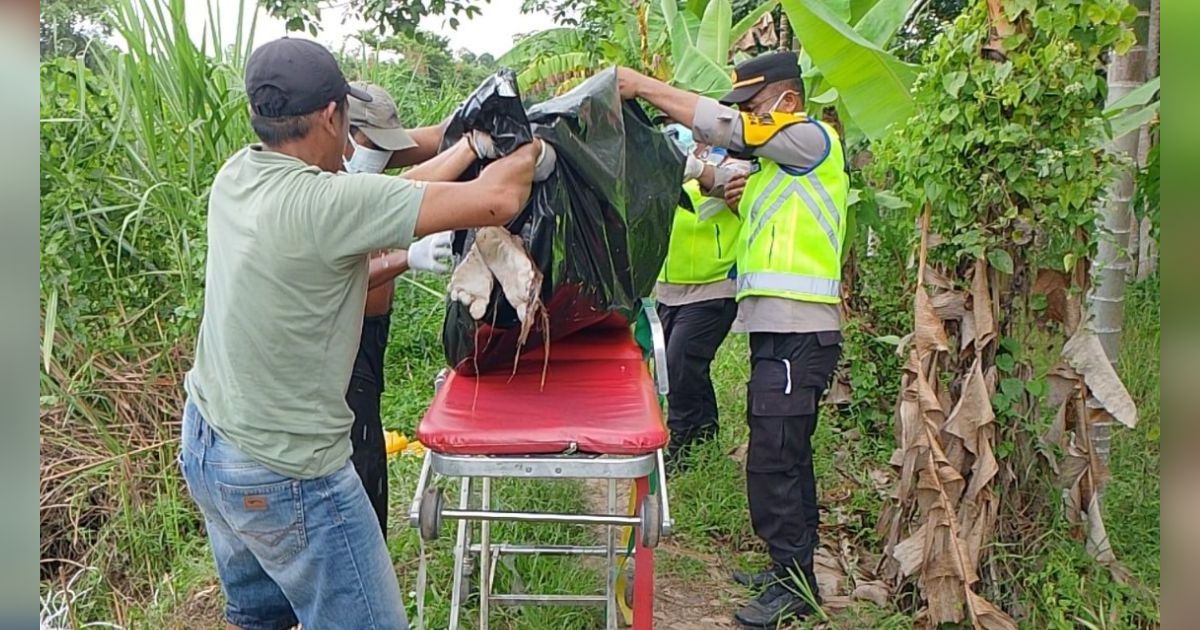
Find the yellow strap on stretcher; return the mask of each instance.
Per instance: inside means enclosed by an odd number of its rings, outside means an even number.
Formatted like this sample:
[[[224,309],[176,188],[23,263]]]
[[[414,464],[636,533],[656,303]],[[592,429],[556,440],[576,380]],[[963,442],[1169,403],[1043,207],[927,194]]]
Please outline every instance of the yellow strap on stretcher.
[[[771,112],[763,114],[757,114],[746,112],[741,113],[743,125],[743,139],[746,146],[751,147],[759,147],[764,145],[779,132],[791,125],[807,121],[809,117],[804,113]]]
[[[626,601],[625,594],[628,583],[628,579],[625,569],[628,560],[632,555],[628,553],[623,553],[618,561],[617,568],[618,575],[616,583],[615,595],[620,613],[626,625],[632,626],[633,620],[633,612],[630,603]],[[629,550],[630,542],[634,531],[634,527],[626,527],[622,530],[620,544],[621,549]],[[631,489],[628,510],[628,514],[632,515],[636,514],[637,506],[637,494],[636,490]]]

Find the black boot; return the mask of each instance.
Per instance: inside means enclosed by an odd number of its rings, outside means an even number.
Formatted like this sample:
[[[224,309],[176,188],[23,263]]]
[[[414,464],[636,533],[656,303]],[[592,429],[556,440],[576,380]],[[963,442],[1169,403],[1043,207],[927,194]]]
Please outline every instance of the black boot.
[[[794,586],[781,582],[776,582],[771,585],[757,598],[737,611],[734,616],[736,621],[744,627],[757,628],[776,628],[783,622],[801,620],[814,612],[814,608],[799,592]]]
[[[738,571],[733,572],[732,577],[735,582],[745,587],[755,590],[760,590],[778,581],[777,569],[772,568],[758,573],[753,573]]]
[[[700,445],[716,437],[719,431],[718,425],[714,424],[684,432],[673,433],[664,454],[664,461],[669,473],[682,472],[687,471],[689,454]]]
[[[735,613],[735,620],[744,626],[755,628],[773,628],[788,620],[800,620],[814,612],[813,602],[819,605],[821,601],[814,572],[810,569],[804,570],[776,568],[774,571],[766,572],[768,583],[764,591],[755,599]]]

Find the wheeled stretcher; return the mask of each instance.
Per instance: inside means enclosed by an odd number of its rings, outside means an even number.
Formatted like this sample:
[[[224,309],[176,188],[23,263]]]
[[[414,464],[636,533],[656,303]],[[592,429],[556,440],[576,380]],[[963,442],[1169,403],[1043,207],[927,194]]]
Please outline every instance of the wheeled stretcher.
[[[654,547],[672,529],[662,450],[667,441],[658,396],[666,393],[665,348],[661,328],[652,308],[645,309],[653,342],[656,384],[642,350],[627,326],[592,328],[551,344],[548,366],[541,348],[522,356],[516,375],[504,372],[473,377],[447,371],[440,375],[435,396],[416,433],[427,450],[408,517],[426,542],[436,538],[445,519],[458,520],[449,628],[458,629],[467,572],[478,580],[479,628],[487,629],[490,606],[526,605],[603,605],[606,628],[616,628],[622,608],[628,612],[626,593],[617,593],[624,548],[618,548],[619,533],[633,534],[634,581],[638,587],[632,590],[632,625],[636,630],[653,627]],[[504,556],[530,554],[605,557],[606,576],[604,595],[492,593],[496,567]],[[496,479],[585,479],[607,481],[607,514],[503,511],[495,508],[492,481]],[[491,523],[504,521],[578,524],[604,527],[606,544],[592,546],[540,545],[491,540]],[[635,513],[617,513],[618,481],[633,481]],[[459,478],[457,504],[450,504],[438,483],[439,478]],[[417,598],[423,603],[427,557],[422,552]]]

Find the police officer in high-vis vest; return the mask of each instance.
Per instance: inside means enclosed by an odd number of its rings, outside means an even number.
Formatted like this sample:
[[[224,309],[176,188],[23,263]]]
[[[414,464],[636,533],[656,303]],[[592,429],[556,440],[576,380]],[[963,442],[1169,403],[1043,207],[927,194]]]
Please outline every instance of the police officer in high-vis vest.
[[[659,315],[664,327],[669,384],[667,425],[670,431],[670,441],[667,448],[667,464],[673,467],[684,465],[686,452],[694,445],[715,437],[718,431],[718,408],[709,369],[716,352],[728,334],[736,315],[734,267],[741,220],[726,205],[716,177],[729,172],[713,168],[724,161],[724,152],[696,144],[689,129],[675,123],[668,126],[668,131],[688,156],[684,187],[689,207],[679,207],[675,214],[668,249],[655,291]]]
[[[817,419],[817,409],[840,355],[840,265],[846,227],[848,176],[841,140],[834,128],[804,114],[804,92],[796,53],[765,54],[735,67],[733,90],[717,101],[677,89],[624,68],[617,73],[622,97],[643,99],[692,129],[697,139],[754,159],[756,167],[746,178],[735,178],[725,185],[725,198],[741,217],[737,263],[738,316],[734,328],[750,334],[751,366],[747,405],[750,434],[746,465],[748,498],[753,529],[768,545],[773,565],[760,574],[735,574],[735,580],[762,591],[756,599],[735,613],[736,620],[749,627],[775,627],[781,619],[806,616],[812,611],[804,593],[819,595],[812,564],[818,536],[818,511],[811,442]]]

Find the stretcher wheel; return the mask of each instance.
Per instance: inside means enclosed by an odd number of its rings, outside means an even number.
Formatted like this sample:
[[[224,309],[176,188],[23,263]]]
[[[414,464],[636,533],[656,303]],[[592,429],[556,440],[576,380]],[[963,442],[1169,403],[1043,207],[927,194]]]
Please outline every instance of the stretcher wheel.
[[[419,533],[425,541],[433,541],[439,536],[441,521],[441,515],[444,499],[443,491],[439,488],[428,488],[420,502],[418,518]]]
[[[659,544],[663,522],[659,498],[653,494],[649,494],[642,498],[640,509],[641,524],[640,529],[640,541],[642,546],[646,548],[655,548]]]

